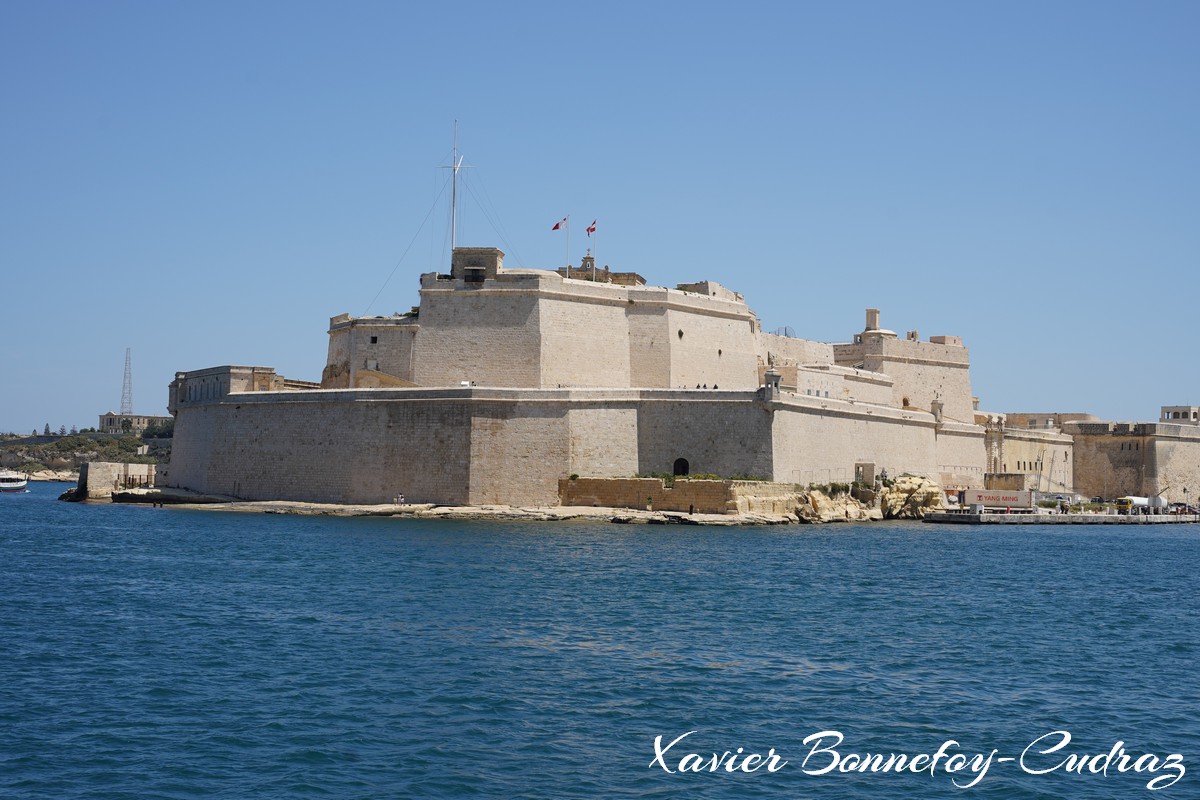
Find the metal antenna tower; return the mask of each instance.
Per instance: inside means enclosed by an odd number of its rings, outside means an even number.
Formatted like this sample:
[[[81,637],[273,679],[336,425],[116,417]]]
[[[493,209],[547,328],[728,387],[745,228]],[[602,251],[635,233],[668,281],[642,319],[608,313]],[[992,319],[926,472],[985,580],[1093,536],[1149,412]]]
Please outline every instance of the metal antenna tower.
[[[127,347],[125,357],[125,362],[122,395],[120,409],[120,415],[133,415],[133,398],[132,381],[131,358],[131,349]]]

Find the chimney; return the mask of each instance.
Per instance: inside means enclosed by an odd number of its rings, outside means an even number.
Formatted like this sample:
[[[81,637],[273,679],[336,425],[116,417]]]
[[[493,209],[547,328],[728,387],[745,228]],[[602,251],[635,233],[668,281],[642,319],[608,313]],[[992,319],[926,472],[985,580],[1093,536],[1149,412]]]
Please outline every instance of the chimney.
[[[866,326],[865,330],[870,331],[879,329],[880,315],[880,309],[869,309],[866,310]]]

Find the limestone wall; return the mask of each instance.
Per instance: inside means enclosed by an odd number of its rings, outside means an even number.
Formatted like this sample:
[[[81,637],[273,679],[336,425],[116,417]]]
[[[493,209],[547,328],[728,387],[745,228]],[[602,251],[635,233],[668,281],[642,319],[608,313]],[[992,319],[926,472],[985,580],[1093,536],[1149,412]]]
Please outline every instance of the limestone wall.
[[[511,505],[540,504],[557,494],[558,479],[571,471],[569,417],[561,404],[481,403],[472,408],[469,422],[471,479],[468,497],[472,504],[507,504]]]
[[[592,291],[591,302],[578,302],[562,294],[546,296],[539,304],[539,329],[542,335],[540,357],[542,365],[540,383],[542,387],[630,387],[630,351],[623,289],[605,285],[600,287],[604,293]],[[586,288],[592,289],[594,285],[589,283]]]
[[[1073,465],[1076,490],[1083,494],[1113,498],[1126,495],[1146,496],[1153,483],[1155,458],[1150,446],[1150,440],[1141,426],[1127,423],[1065,423],[1064,430],[1073,436]],[[1146,481],[1147,473],[1152,477]]]
[[[1169,501],[1195,503],[1200,495],[1200,428],[1191,422],[1171,424],[1163,423],[1155,425],[1155,434],[1153,442],[1153,462],[1155,466],[1155,481],[1151,491],[1157,494],[1161,491]]]
[[[974,407],[969,378],[969,353],[957,337],[931,337],[940,341],[899,340],[891,331],[869,330],[856,335],[853,343],[832,345],[837,365],[854,367],[859,365],[867,371],[886,374],[894,381],[891,405],[928,410],[935,399],[942,401],[945,417],[952,421],[970,424],[974,418]]]
[[[797,396],[776,404],[773,437],[775,460],[772,476],[775,481],[807,485],[812,483],[847,482],[854,480],[854,465],[860,462],[875,463],[877,472],[884,468],[892,477],[904,472],[937,478],[937,463],[934,421],[929,415],[903,412],[893,409]]]
[[[642,392],[637,408],[637,437],[638,473],[673,473],[677,459],[686,459],[690,474],[713,474],[725,477],[740,475],[768,478],[774,476],[772,445],[772,413],[768,407],[758,401],[756,392],[727,392],[723,389],[715,392],[678,391]]]
[[[1110,498],[1126,495],[1150,496],[1162,493],[1171,502],[1195,502],[1200,489],[1200,429],[1189,424],[1151,423],[1087,423],[1067,422],[1063,428],[1074,438],[1074,477],[1077,490],[1088,495],[1104,495]]]
[[[475,285],[426,274],[422,280],[419,328],[411,345],[411,380],[422,386],[454,386],[465,380],[481,386],[544,388],[562,387],[665,388],[713,384],[749,390],[757,386],[755,319],[744,303],[725,292],[711,297],[658,287],[625,286],[564,279],[555,273],[513,269]],[[349,358],[347,345],[331,343],[331,360]],[[403,344],[397,352],[409,352]]]
[[[570,449],[569,468],[563,473],[596,476],[621,476],[639,473],[638,426],[637,401],[632,398],[619,399],[614,397],[606,400],[577,399],[569,405],[570,433],[569,445]]]
[[[487,288],[454,291],[422,288],[420,332],[414,339],[412,380],[420,386],[439,387],[456,386],[465,381],[473,381],[482,386],[513,387],[536,387],[541,385],[541,345],[537,297],[535,293],[505,292]]]
[[[938,468],[936,479],[943,487],[970,488],[983,488],[986,468],[985,432],[982,427],[972,424],[963,424],[945,420],[936,428],[936,453]]]
[[[321,382],[322,388],[346,388],[363,385],[358,378],[363,373],[381,373],[408,382],[412,380],[412,354],[414,338],[418,330],[415,318],[410,316],[351,318],[347,314],[331,319],[328,355]]]
[[[172,486],[254,500],[277,499],[323,502],[379,503],[389,501],[400,492],[413,501],[469,502],[470,410],[461,398],[443,397],[437,402],[379,402],[353,397],[353,392],[316,391],[291,395],[250,394],[233,396],[223,402],[179,409],[169,479]]]
[[[757,335],[758,354],[763,364],[778,367],[785,365],[834,364],[833,345],[802,339],[779,336],[759,331]]]
[[[1022,473],[1030,475],[1029,488],[1045,492],[1062,492],[1071,491],[1075,488],[1074,465],[1074,444],[1071,437],[1052,429],[1028,429],[1004,427],[999,451],[995,460],[997,473]]]
[[[856,463],[867,462],[894,475],[906,471],[935,477],[946,449],[930,415],[859,403],[773,394],[769,391],[584,389],[503,389],[481,388],[321,390],[231,393],[220,398],[179,404],[168,485],[243,498],[365,503],[388,502],[401,492],[412,502],[543,505],[557,502],[559,480],[572,474],[613,477],[677,472],[752,476],[787,483],[822,483],[852,480]],[[982,437],[965,426],[953,435],[963,449],[976,443],[982,460]]]
[[[630,385],[634,387],[667,389],[673,388],[670,383],[672,346],[669,338],[670,334],[660,307],[654,303],[627,303],[627,317],[629,344]]]
[[[574,480],[562,480],[559,484],[562,506],[587,506],[642,509],[717,514],[733,513],[737,508],[732,481],[676,479],[671,487],[665,487],[663,480],[656,478],[593,478],[581,477]]]
[[[893,405],[903,406],[906,398],[910,407],[928,410],[935,399],[940,399],[944,407],[944,415],[952,421],[973,423],[974,411],[969,375],[969,357],[966,347],[884,338],[867,341],[866,369],[887,374],[893,379]]]
[[[783,366],[772,367],[781,374],[781,386],[786,390],[800,395],[844,400],[892,406],[893,382],[888,376],[863,370],[830,365]],[[767,368],[760,367],[760,383]]]
[[[173,415],[177,407],[191,403],[205,403],[221,398],[232,392],[280,392],[312,389],[320,387],[317,383],[288,379],[275,373],[274,368],[264,367],[226,365],[217,367],[185,372],[178,372],[168,391],[168,409]]]
[[[558,480],[571,474],[620,476],[652,472],[673,472],[676,458],[688,458],[692,473],[771,475],[771,415],[752,393],[707,392],[600,390],[375,389],[233,394],[218,400],[179,406],[169,485],[248,499],[279,499],[361,503],[386,502],[401,492],[412,502],[538,504],[556,503]]]
[[[697,385],[727,389],[752,390],[758,387],[758,378],[756,344],[748,315],[709,315],[690,308],[671,308],[666,316],[667,339],[671,344],[671,372],[668,385],[673,388],[691,388]]]
[[[156,477],[156,465],[105,462],[88,462],[80,466],[79,486],[88,500],[109,499],[114,491],[154,485]]]

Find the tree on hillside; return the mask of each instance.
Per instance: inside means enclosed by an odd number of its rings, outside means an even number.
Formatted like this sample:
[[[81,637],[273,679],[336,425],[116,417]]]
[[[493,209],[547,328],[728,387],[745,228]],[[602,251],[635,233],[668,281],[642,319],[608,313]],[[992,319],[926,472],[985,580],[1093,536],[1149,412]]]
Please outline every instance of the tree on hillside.
[[[32,435],[36,436],[37,434],[38,433],[36,428],[35,427],[32,431]]]
[[[120,425],[122,431],[127,433],[132,431],[133,425],[132,420],[128,418],[122,418]]]
[[[51,431],[48,423],[47,421],[44,428],[43,435],[51,435]]]
[[[59,432],[58,432],[60,436],[65,436],[67,433],[67,429],[65,425],[60,425]]]
[[[76,426],[74,425],[73,424],[70,430],[70,435],[77,435],[79,432]]]

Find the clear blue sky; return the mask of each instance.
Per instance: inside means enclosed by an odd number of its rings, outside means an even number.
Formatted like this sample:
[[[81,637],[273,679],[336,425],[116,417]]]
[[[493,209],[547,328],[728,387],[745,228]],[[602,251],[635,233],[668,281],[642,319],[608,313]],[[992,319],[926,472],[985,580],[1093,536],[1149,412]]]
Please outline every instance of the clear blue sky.
[[[71,3],[0,3],[0,312],[2,316],[0,431],[96,424],[96,415],[119,406],[125,347],[133,347],[135,410],[161,415],[173,372],[228,363],[273,366],[290,378],[320,379],[330,315],[363,312],[396,267],[372,313],[402,311],[417,303],[418,274],[445,267],[446,211],[442,188],[455,118],[469,173],[460,242],[505,249],[508,265],[549,269],[564,260],[564,238],[548,229],[570,213],[574,262],[583,254],[583,224],[599,219],[600,262],[664,285],[709,278],[743,293],[768,330],[790,324],[802,337],[841,342],[863,327],[863,308],[880,307],[885,328],[964,336],[983,409],[999,411],[1087,411],[1114,419],[1154,419],[1161,404],[1200,403],[1194,331],[1200,245],[1200,4],[1193,2],[516,3]]]

